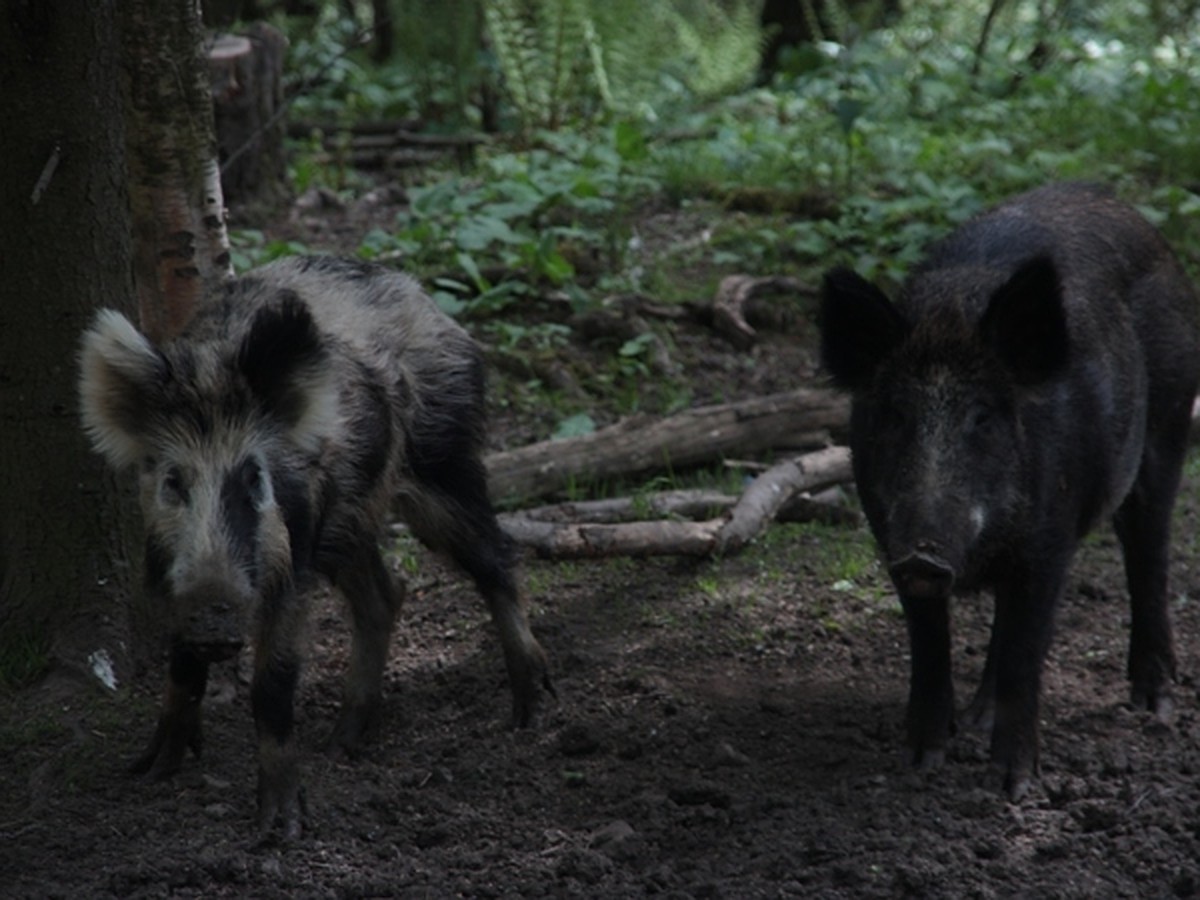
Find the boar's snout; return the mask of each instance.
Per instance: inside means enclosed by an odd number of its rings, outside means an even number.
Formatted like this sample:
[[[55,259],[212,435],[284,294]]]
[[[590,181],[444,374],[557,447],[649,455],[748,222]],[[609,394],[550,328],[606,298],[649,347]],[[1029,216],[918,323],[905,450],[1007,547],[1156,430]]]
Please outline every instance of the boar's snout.
[[[243,602],[231,594],[227,586],[207,582],[179,596],[178,603],[181,614],[177,640],[206,662],[219,662],[233,657],[239,652],[244,642]]]
[[[922,545],[889,565],[889,572],[899,591],[903,595],[919,599],[938,599],[948,597],[953,587],[956,573],[954,567],[932,546]]]

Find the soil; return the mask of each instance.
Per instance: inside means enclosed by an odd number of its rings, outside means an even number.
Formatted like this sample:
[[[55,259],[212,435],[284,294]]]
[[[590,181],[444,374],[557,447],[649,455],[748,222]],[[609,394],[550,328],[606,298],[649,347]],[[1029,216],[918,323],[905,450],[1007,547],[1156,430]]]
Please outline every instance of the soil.
[[[399,542],[396,568],[415,571],[387,670],[381,733],[359,758],[345,762],[321,752],[336,712],[348,636],[335,598],[322,597],[311,619],[312,646],[296,712],[307,787],[307,830],[297,842],[260,841],[255,833],[255,753],[244,660],[216,671],[205,705],[205,751],[170,782],[147,782],[123,772],[151,733],[163,672],[152,664],[114,694],[55,679],[3,699],[0,716],[0,895],[15,897],[248,897],[279,898],[451,897],[1186,897],[1200,895],[1200,555],[1195,539],[1200,483],[1193,460],[1179,500],[1171,592],[1180,667],[1174,719],[1165,725],[1130,707],[1125,670],[1129,613],[1118,549],[1109,529],[1085,541],[1073,568],[1044,680],[1040,782],[1020,804],[998,791],[982,734],[959,733],[941,771],[911,772],[901,757],[908,660],[904,620],[862,528],[777,526],[746,553],[723,561],[663,560],[558,563],[526,558],[522,570],[535,631],[551,657],[556,690],[533,729],[513,732],[502,658],[484,608],[465,580],[415,545]],[[670,344],[698,403],[786,388],[811,375],[811,335],[802,328],[741,352],[697,325],[680,325]],[[992,607],[986,595],[956,602],[954,656],[959,705],[970,698],[982,668]],[[494,445],[528,440],[538,415],[496,399]],[[351,210],[323,213],[330,232],[357,233]]]

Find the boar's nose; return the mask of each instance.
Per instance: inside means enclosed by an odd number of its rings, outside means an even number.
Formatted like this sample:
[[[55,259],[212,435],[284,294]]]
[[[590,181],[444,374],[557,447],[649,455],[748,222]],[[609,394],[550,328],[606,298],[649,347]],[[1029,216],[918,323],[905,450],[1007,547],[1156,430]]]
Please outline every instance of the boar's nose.
[[[235,656],[239,653],[243,644],[242,640],[190,640],[185,645],[202,661],[212,663],[222,662]]]
[[[201,599],[193,595],[186,600],[187,611],[183,619],[181,631],[176,638],[204,661],[217,662],[236,656],[243,643],[243,626],[236,602],[225,598],[216,590],[211,590]]]
[[[947,597],[951,592],[955,578],[955,572],[950,563],[932,549],[922,546],[888,566],[890,574],[899,591],[903,595],[919,599],[937,599]]]

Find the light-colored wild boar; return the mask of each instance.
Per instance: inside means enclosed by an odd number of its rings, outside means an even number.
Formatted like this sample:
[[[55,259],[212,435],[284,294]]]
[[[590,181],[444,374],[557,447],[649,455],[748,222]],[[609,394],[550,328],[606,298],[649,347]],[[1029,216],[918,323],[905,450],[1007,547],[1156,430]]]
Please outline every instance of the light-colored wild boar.
[[[319,577],[345,594],[353,623],[353,648],[333,744],[352,751],[376,719],[390,634],[401,598],[383,563],[377,541],[396,505],[416,535],[432,548],[447,553],[477,583],[501,636],[518,725],[528,724],[542,688],[550,689],[544,653],[531,632],[515,583],[513,549],[495,520],[480,456],[484,440],[484,372],[480,351],[463,329],[437,309],[413,278],[372,265],[331,258],[293,258],[272,263],[215,290],[180,337],[156,347],[119,313],[103,310],[83,339],[80,390],[84,426],[95,446],[115,468],[137,468],[146,533],[146,587],[168,620],[170,647],[166,697],[154,737],[133,769],[162,777],[178,770],[186,748],[200,751],[200,711],[209,665],[234,655],[249,638],[255,658],[251,697],[259,744],[259,827],[295,836],[301,830],[300,779],[293,741],[293,701],[302,655],[300,640],[307,598]]]

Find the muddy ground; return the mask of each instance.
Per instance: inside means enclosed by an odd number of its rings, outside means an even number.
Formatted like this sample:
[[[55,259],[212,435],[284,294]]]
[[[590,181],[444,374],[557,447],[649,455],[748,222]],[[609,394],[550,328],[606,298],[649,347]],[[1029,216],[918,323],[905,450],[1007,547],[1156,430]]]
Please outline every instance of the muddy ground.
[[[1108,529],[1087,541],[1074,565],[1045,679],[1041,783],[1020,805],[1003,799],[989,771],[982,735],[956,736],[945,768],[932,775],[913,774],[901,761],[908,660],[903,618],[861,527],[778,526],[741,556],[721,561],[523,562],[534,628],[551,657],[557,693],[532,731],[512,732],[501,655],[483,607],[465,581],[407,541],[396,545],[396,568],[415,572],[388,668],[381,733],[359,760],[338,762],[320,752],[334,717],[348,639],[334,598],[323,598],[312,618],[312,653],[297,708],[309,808],[306,834],[292,845],[255,841],[254,744],[245,677],[231,666],[217,672],[206,701],[206,751],[170,783],[147,783],[122,772],[152,730],[162,671],[151,664],[117,695],[47,683],[2,700],[0,728],[0,895],[7,897],[711,897],[1186,897],[1200,895],[1200,560],[1195,537],[1200,505],[1200,456],[1190,464],[1178,511],[1171,593],[1181,672],[1174,721],[1166,726],[1129,707],[1124,670],[1129,609],[1115,541]],[[774,336],[746,354],[696,326],[680,326],[672,352],[695,378],[695,403],[779,389],[807,374],[810,331]],[[955,673],[960,705],[969,699],[982,669],[991,602],[980,596],[959,601],[955,613]],[[528,408],[494,397],[497,447],[534,431]]]

